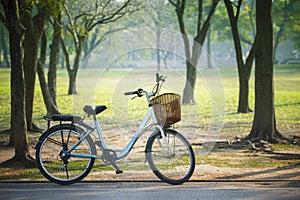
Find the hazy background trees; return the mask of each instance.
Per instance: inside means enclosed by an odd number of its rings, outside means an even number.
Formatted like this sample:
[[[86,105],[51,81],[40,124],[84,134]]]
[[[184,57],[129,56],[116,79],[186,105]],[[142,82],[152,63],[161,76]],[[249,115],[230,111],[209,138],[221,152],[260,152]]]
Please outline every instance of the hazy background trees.
[[[105,0],[107,1],[90,0],[89,2],[85,1],[78,1],[70,3],[64,2],[63,5],[65,14],[62,21],[63,21],[64,33],[69,35],[71,37],[72,45],[71,47],[74,48],[74,57],[73,66],[71,66],[70,59],[70,51],[68,47],[62,39],[63,51],[67,61],[66,66],[68,71],[69,79],[69,85],[68,94],[76,94],[76,79],[82,53],[83,53],[83,49],[90,32],[97,27],[96,26],[100,27],[105,24],[114,23],[121,18],[125,16],[138,10],[139,8],[139,2],[132,0],[121,1]]]
[[[168,0],[175,8],[176,13],[179,26],[179,29],[181,33],[185,48],[186,62],[186,81],[183,93],[183,97],[182,104],[191,104],[195,103],[194,98],[194,91],[196,82],[197,74],[197,67],[201,53],[202,49],[212,18],[212,17],[219,2],[219,0],[212,0],[209,10],[205,18],[204,5],[204,1],[202,0],[191,2],[187,2],[184,0]],[[190,23],[190,30],[194,30],[189,32],[186,23],[187,19],[192,19],[193,23]],[[189,35],[193,35],[194,39],[190,46],[190,41],[188,38]],[[193,11],[191,12],[186,12],[186,10]]]

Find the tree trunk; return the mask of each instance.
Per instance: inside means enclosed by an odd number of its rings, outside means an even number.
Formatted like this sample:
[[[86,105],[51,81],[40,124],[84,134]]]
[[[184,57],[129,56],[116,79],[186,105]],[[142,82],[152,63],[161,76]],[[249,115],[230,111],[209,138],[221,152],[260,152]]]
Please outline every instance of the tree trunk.
[[[65,67],[65,57],[63,53],[62,53],[58,56],[60,57],[61,69],[64,69]]]
[[[157,28],[156,33],[156,40],[157,52],[156,50],[157,58],[157,71],[160,71],[161,70],[160,61],[160,37],[161,33],[160,28]]]
[[[236,16],[234,15],[234,11],[231,0],[224,0],[229,18],[231,26],[234,43],[235,48],[237,65],[239,78],[239,93],[238,110],[237,108],[238,113],[247,113],[252,111],[249,106],[249,80],[251,72],[254,55],[255,45],[253,44],[251,48],[251,50],[248,56],[246,63],[244,63],[243,59],[241,42],[237,22],[238,24],[239,11],[242,1],[240,0],[238,3],[237,9],[238,9]]]
[[[6,67],[10,67],[10,65],[8,57],[8,48],[5,41],[5,36],[4,27],[1,27],[1,42],[3,50],[3,65]]]
[[[37,38],[32,19],[31,12],[32,7],[29,3],[24,0],[20,1],[20,8],[22,9],[21,22],[22,24],[25,28],[25,38],[23,43],[24,47],[24,56],[23,61],[24,67],[25,89],[25,98],[26,118],[27,130],[32,130],[33,128],[32,119],[34,92],[35,79],[36,69],[37,57],[38,47],[38,43]]]
[[[69,95],[74,94],[76,94],[75,86],[75,82],[74,71],[75,70],[71,69],[70,58],[70,56],[65,43],[64,40],[61,40],[62,49],[64,54],[64,57],[66,62],[66,66],[69,78],[69,86],[68,93]]]
[[[210,28],[209,28],[207,36],[207,68],[212,68],[211,59],[211,33]]]
[[[168,56],[171,54],[167,51],[161,50],[162,56],[163,54],[163,60],[164,66],[167,70],[168,68],[168,62],[167,64]],[[173,68],[175,67],[174,65]]]
[[[49,10],[45,8],[39,8],[38,12],[33,18],[32,13],[32,4],[25,0],[21,0],[20,6],[23,10],[22,18],[21,19],[22,25],[24,25],[26,29],[25,33],[24,48],[24,68],[26,95],[25,94],[26,108],[26,113],[27,129],[29,130],[38,131],[39,129],[33,124],[32,120],[33,106],[34,98],[35,84],[38,54],[39,44],[40,39],[45,28],[45,24],[46,24],[50,16],[48,12]]]
[[[51,98],[55,106],[57,107],[56,94],[56,81],[57,77],[56,76],[57,66],[59,55],[60,46],[61,40],[61,15],[59,15],[57,19],[54,20],[53,27],[54,32],[53,34],[52,43],[50,47],[50,60],[48,72],[48,87],[50,92]]]
[[[239,95],[238,108],[237,112],[240,113],[247,113],[252,111],[249,107],[249,97],[248,99],[249,93],[249,82],[250,74],[247,75],[245,71],[246,70],[242,70],[244,71],[239,73],[244,73],[239,75]]]
[[[185,85],[183,99],[182,103],[185,104],[191,104],[195,103],[194,98],[194,91],[196,83],[197,75],[197,67],[199,58],[201,54],[202,48],[204,41],[208,28],[208,26],[204,26],[201,32],[196,37],[193,42],[191,59],[187,60],[187,70],[186,74],[187,80]]]
[[[185,85],[183,93],[183,97],[182,102],[184,104],[193,104],[195,103],[194,98],[194,90],[196,82],[197,75],[197,71],[195,67],[191,63],[187,61],[186,63],[187,67],[186,75],[187,79]]]
[[[20,22],[19,17],[19,13],[18,4],[16,0],[9,1],[1,2],[5,11],[6,16],[8,23],[10,45],[11,63],[11,128],[11,132],[14,136],[14,140],[15,154],[13,158],[3,163],[5,165],[9,165],[13,162],[21,162],[24,166],[28,167],[32,167],[35,163],[29,153],[29,147],[27,133],[26,129],[25,108],[25,84],[23,70],[23,49],[22,44],[24,33],[24,29]]]
[[[279,27],[279,30],[276,36],[274,43],[274,63],[277,64],[278,62],[276,58],[276,54],[278,45],[279,44],[279,40],[284,29],[284,27],[285,23],[281,23]]]
[[[35,88],[36,70],[37,59],[38,45],[38,41],[36,41],[40,38],[35,38],[33,34],[33,29],[31,33],[29,33],[29,32],[29,28],[28,27],[25,35],[24,46],[25,55],[24,53],[24,68],[26,95],[26,99],[25,97],[26,105],[26,113],[27,129],[30,130],[34,130],[34,128],[32,120],[33,109],[34,95]]]
[[[76,82],[77,74],[79,68],[80,58],[82,51],[85,40],[85,38],[86,37],[82,36],[77,40],[79,40],[77,45],[76,46],[76,52],[74,62],[73,69],[70,68],[70,65],[67,64],[67,68],[69,77],[69,84],[68,95],[77,94],[76,86]],[[69,57],[69,54],[67,53],[66,46],[64,46],[65,56],[67,56]],[[67,59],[69,60],[69,58],[66,58]]]
[[[69,84],[68,95],[77,94],[76,87],[76,79],[75,72],[74,70],[70,70],[68,71],[69,79]]]
[[[264,1],[256,1],[256,16],[257,38],[257,48],[255,56],[255,67],[256,65],[255,74],[255,110],[253,123],[251,133],[245,138],[252,141],[260,140],[262,139],[272,143],[277,142],[277,140],[283,137],[277,130],[275,120],[274,96],[273,73],[273,39],[272,16],[272,0],[266,0]]]
[[[187,69],[187,73],[186,71],[187,78],[184,90],[184,95],[182,103],[185,104],[191,104],[195,103],[194,98],[194,92],[196,83],[197,75],[197,69],[198,61],[200,57],[202,49],[209,26],[209,22],[203,26],[203,27],[201,31],[195,38],[193,42],[192,53],[191,58],[186,61]]]
[[[179,24],[180,30],[184,42],[186,58],[186,67],[187,67],[185,87],[183,93],[183,99],[182,104],[190,104],[194,103],[194,91],[196,83],[197,73],[197,68],[198,60],[201,54],[202,47],[205,40],[206,35],[208,31],[211,19],[219,0],[213,0],[210,9],[208,16],[202,27],[203,0],[198,0],[198,11],[197,28],[197,32],[195,37],[193,43],[192,51],[190,51],[190,47],[189,42],[187,35],[183,18],[185,6],[185,1],[182,1],[181,4],[175,4],[171,1],[170,1],[176,8],[176,12]]]
[[[282,17],[284,18],[280,21],[279,29],[278,33],[276,35],[274,42],[274,63],[277,64],[278,62],[276,58],[277,46],[278,48],[279,41],[281,36],[284,31],[284,28],[286,24],[286,22],[288,19],[288,13],[287,15],[288,9],[292,7],[295,1],[290,1],[290,3],[286,2],[288,1],[286,0],[284,2],[283,14],[284,13]]]
[[[44,32],[41,40],[41,44],[40,57],[38,61],[37,67],[37,71],[39,79],[40,85],[42,92],[44,102],[47,110],[47,114],[55,114],[59,113],[59,112],[50,95],[50,92],[47,84],[46,79],[44,75],[44,66],[46,58],[46,54],[47,40],[45,32]]]

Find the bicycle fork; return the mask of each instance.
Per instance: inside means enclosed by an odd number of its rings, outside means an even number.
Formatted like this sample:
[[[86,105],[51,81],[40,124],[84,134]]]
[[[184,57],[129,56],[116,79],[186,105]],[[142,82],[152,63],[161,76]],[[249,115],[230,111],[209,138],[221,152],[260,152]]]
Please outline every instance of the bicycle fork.
[[[175,152],[173,152],[172,148],[171,148],[167,138],[163,130],[160,126],[155,127],[158,128],[161,134],[161,136],[165,145],[163,145],[161,141],[157,139],[157,141],[159,145],[163,151],[165,153],[166,157],[173,156]],[[167,148],[167,149],[165,148],[166,146]]]

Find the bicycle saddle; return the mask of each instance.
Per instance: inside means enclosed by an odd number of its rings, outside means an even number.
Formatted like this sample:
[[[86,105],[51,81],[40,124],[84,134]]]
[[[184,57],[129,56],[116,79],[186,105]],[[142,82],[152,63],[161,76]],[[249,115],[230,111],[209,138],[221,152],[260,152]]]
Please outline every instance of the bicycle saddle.
[[[85,105],[83,109],[85,113],[89,114],[90,115],[96,115],[107,109],[108,108],[104,105],[96,106]]]

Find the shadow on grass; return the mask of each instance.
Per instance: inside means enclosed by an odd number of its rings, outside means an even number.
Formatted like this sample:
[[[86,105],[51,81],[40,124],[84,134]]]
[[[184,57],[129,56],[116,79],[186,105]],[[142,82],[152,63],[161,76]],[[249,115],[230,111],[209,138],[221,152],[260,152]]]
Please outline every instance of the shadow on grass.
[[[219,179],[240,179],[245,178],[249,179],[251,177],[259,176],[263,176],[262,180],[263,179],[291,179],[300,176],[300,161],[299,163],[288,166],[269,169],[258,171],[253,171],[245,173],[227,176],[219,177]],[[295,170],[294,172],[291,170]]]

